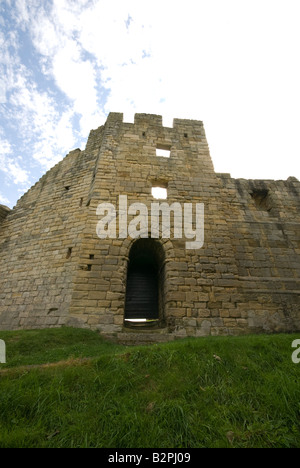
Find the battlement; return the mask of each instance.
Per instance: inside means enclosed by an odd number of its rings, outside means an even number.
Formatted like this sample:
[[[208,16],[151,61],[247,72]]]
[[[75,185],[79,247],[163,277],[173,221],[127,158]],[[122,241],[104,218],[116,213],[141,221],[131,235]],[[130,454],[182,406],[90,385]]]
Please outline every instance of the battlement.
[[[119,138],[121,134],[128,134],[132,136],[135,135],[147,140],[147,136],[151,135],[150,140],[154,141],[156,135],[158,145],[162,140],[177,141],[182,139],[187,147],[189,139],[192,141],[199,141],[207,145],[204,127],[202,121],[195,120],[174,118],[172,127],[163,126],[163,118],[161,115],[141,113],[136,113],[134,117],[134,123],[124,121],[124,113],[111,112],[108,116],[105,124],[97,129],[91,130],[85,150],[93,151],[99,149],[104,139],[112,137]]]
[[[134,117],[134,123],[130,125],[139,125],[154,126],[163,127],[163,118],[161,115],[142,113],[136,113]],[[173,129],[175,129],[188,126],[193,127],[203,127],[203,122],[199,120],[185,119],[173,118]],[[111,112],[107,118],[107,124],[109,125],[118,123],[120,124],[125,123],[129,124],[124,120],[124,113],[119,113]]]

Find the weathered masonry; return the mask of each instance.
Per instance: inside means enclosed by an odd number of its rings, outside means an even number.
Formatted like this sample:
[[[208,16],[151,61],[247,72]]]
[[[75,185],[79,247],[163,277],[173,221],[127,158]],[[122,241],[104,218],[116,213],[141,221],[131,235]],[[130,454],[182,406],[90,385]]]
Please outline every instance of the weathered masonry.
[[[102,334],[128,343],[166,340],[188,336],[296,331],[300,330],[300,182],[292,177],[285,181],[232,179],[229,174],[215,173],[210,156],[203,125],[200,121],[174,119],[173,128],[163,127],[161,115],[136,114],[134,123],[123,123],[123,114],[111,113],[103,126],[91,131],[85,151],[73,150],[21,198],[12,211],[0,205],[0,329],[20,329],[68,326],[97,328]],[[116,238],[98,239],[96,228],[99,218],[96,213],[98,205],[106,202],[118,206],[119,195],[126,195],[129,203],[144,203],[150,210],[155,186],[164,188],[168,203],[203,203],[205,208],[205,236],[203,248],[196,250],[186,250],[186,239],[168,238],[122,238],[117,234]]]

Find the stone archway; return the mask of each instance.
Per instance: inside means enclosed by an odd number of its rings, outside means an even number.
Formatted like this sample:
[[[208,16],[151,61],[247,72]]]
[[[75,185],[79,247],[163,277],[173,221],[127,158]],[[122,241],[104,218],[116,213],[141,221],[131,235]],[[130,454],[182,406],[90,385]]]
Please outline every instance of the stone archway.
[[[127,275],[125,308],[124,319],[125,326],[150,326],[163,324],[164,316],[164,277],[165,255],[163,247],[159,241],[151,239],[139,239],[133,243],[129,255]]]

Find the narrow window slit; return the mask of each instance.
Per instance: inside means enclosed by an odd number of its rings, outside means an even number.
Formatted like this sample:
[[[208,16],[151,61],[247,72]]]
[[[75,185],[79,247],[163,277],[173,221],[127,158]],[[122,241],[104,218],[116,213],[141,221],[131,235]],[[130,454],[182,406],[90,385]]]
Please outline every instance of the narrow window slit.
[[[69,247],[67,252],[66,259],[69,259],[71,257],[72,253],[72,247]]]

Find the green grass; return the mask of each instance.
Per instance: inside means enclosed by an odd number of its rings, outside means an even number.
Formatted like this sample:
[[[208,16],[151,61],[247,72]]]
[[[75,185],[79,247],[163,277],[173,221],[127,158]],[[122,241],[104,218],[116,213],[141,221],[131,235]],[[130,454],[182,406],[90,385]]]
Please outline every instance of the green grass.
[[[0,448],[42,447],[59,448],[68,447],[131,448],[258,447],[300,447],[300,366],[291,362],[292,341],[300,335],[269,335],[234,337],[213,337],[183,340],[151,346],[127,347],[106,342],[96,332],[67,328],[35,331],[0,332],[0,336],[7,344],[7,365],[0,365]]]

